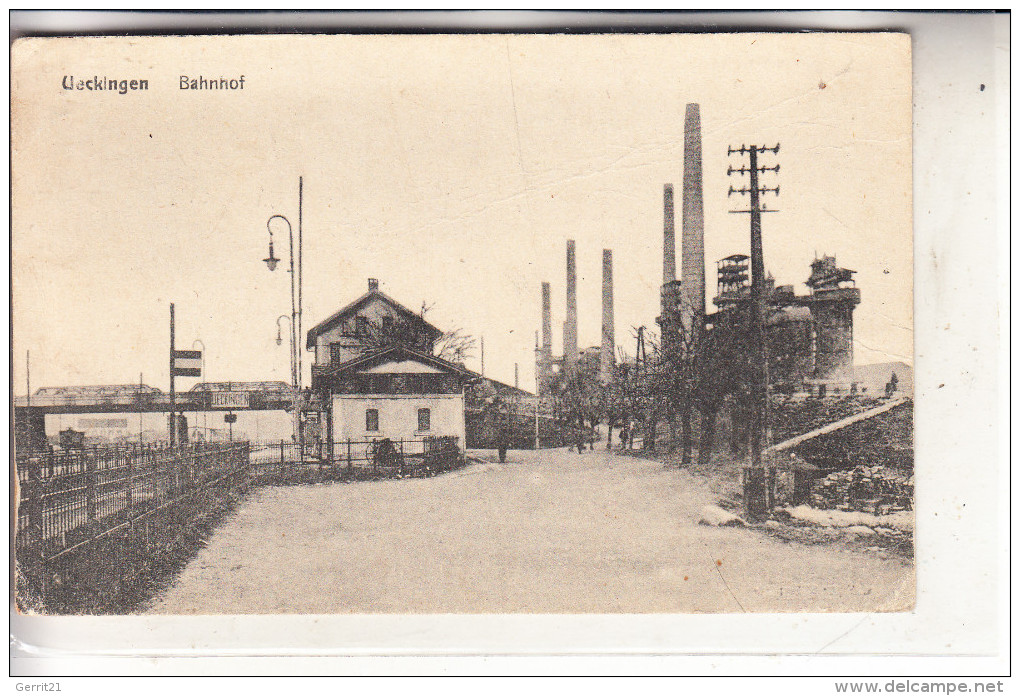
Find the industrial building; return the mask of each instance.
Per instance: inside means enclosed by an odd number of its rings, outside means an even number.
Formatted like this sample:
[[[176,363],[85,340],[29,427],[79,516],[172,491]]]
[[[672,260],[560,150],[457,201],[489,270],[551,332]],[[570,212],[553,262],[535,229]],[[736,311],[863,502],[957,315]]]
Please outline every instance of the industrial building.
[[[677,263],[674,186],[666,182],[663,189],[663,271],[658,322],[664,354],[693,343],[701,331],[709,330],[736,310],[750,302],[749,256],[737,253],[716,263],[717,285],[712,314],[707,309],[702,142],[699,104],[687,104],[684,123],[684,158],[682,196],[680,206],[681,237],[679,267]],[[797,295],[793,285],[776,285],[770,274],[763,280],[767,308],[765,320],[770,383],[777,388],[804,388],[844,385],[853,389],[853,311],[860,301],[860,293],[853,280],[854,271],[838,266],[834,256],[823,256],[812,261],[807,294]],[[566,240],[566,290],[562,356],[552,355],[552,291],[549,281],[541,284],[541,341],[536,336],[536,371],[539,396],[555,394],[579,361],[576,250],[575,240]],[[599,359],[599,378],[604,381],[611,378],[615,361],[612,250],[603,250],[602,283],[602,336]]]
[[[767,308],[766,325],[770,381],[778,386],[841,384],[851,385],[855,382],[853,372],[853,312],[860,299],[860,292],[852,278],[854,271],[839,267],[834,256],[825,256],[812,261],[810,275],[805,282],[810,292],[805,295],[796,295],[793,285],[777,285],[771,275],[766,278],[764,288]],[[750,283],[748,275],[748,256],[732,255],[717,262],[717,293],[713,301],[720,314],[731,311],[750,301]],[[711,317],[710,321],[720,322],[724,314]]]
[[[797,295],[792,285],[776,286],[771,274],[765,278],[764,288],[767,310],[765,320],[770,382],[777,386],[801,386],[853,382],[853,312],[860,299],[860,291],[855,286],[852,270],[839,267],[831,255],[812,261],[810,277],[805,281],[810,294]],[[701,327],[711,327],[724,319],[727,313],[750,302],[749,256],[741,254],[732,255],[717,262],[717,292],[712,301],[718,311],[706,315],[703,190],[700,113],[698,104],[688,104],[685,115],[685,143],[682,200],[681,278],[676,278],[675,213],[673,184],[664,185],[663,282],[661,289],[659,323],[664,352],[675,348],[682,339],[692,339]]]

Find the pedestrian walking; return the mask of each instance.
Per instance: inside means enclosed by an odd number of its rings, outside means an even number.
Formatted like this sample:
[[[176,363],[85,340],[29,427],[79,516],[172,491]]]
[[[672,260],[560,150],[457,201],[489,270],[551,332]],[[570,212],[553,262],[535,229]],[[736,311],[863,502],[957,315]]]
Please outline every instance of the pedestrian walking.
[[[619,436],[621,443],[621,450],[626,450],[627,448],[630,431],[629,432],[629,427],[625,425],[621,429]]]
[[[500,463],[506,463],[507,452],[508,448],[508,442],[509,438],[507,433],[501,432],[498,444],[498,455]]]

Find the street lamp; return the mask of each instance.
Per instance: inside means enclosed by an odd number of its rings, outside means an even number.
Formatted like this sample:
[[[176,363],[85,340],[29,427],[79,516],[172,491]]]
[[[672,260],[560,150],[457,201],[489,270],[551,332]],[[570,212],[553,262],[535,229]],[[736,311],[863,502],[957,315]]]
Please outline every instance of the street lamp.
[[[296,320],[300,312],[296,298],[300,296],[300,290],[295,295],[295,286],[300,276],[300,257],[298,261],[298,274],[296,278],[294,270],[295,262],[293,250],[293,229],[289,220],[284,215],[274,214],[267,221],[267,229],[270,235],[269,248],[269,257],[264,260],[270,271],[274,271],[279,261],[273,254],[272,227],[272,222],[277,219],[281,220],[287,225],[290,243],[290,258],[289,262],[291,279],[291,301],[292,309],[289,317],[292,349],[291,364],[291,384],[296,388],[300,388],[300,377],[297,358],[297,337],[295,332],[299,330],[299,324]],[[278,317],[278,345],[282,342]],[[300,245],[300,230],[299,232],[299,247]]]
[[[291,377],[292,385],[295,381],[295,355],[297,348],[295,344],[295,336],[291,326],[289,326],[290,332],[290,363]],[[290,317],[284,313],[277,318],[277,326],[278,330],[276,340],[277,346],[282,345],[283,340],[282,335],[282,328],[280,324],[281,320],[287,320],[290,325],[291,322]]]
[[[267,258],[263,260],[270,271],[275,271],[280,259],[276,258],[274,254],[273,232],[271,224],[273,220],[277,218],[281,219],[287,224],[290,235],[290,239],[291,253],[293,248],[293,238],[292,229],[289,220],[282,215],[273,215],[267,221],[267,229],[269,233],[269,254]],[[291,264],[291,272],[293,272],[293,261]]]
[[[274,257],[273,244],[272,239],[270,239],[269,248],[269,255],[264,261],[267,265],[270,271],[274,271],[279,261],[280,260]]]
[[[274,271],[280,259],[276,258],[274,253],[272,224],[274,220],[282,220],[288,226],[289,246],[289,270],[291,277],[291,300],[290,327],[292,352],[291,359],[291,381],[294,392],[293,406],[294,410],[294,440],[299,444],[303,461],[303,436],[300,425],[302,380],[302,362],[298,343],[302,327],[302,223],[303,201],[303,177],[299,177],[298,226],[297,272],[295,273],[294,235],[291,223],[284,215],[276,214],[269,217],[266,224],[269,235],[269,255],[264,260],[270,272]],[[282,343],[281,329],[278,318],[278,345]]]
[[[287,319],[289,322],[289,317],[285,314],[279,316],[277,320],[278,332],[276,339],[276,343],[278,346],[282,344],[282,330],[280,326],[280,319]]]

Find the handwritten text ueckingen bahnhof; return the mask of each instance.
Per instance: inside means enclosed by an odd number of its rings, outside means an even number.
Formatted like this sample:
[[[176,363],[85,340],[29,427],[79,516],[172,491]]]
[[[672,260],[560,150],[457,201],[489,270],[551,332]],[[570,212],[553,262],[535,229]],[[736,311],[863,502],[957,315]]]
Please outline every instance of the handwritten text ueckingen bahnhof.
[[[70,91],[76,90],[98,92],[102,91],[126,94],[131,91],[149,91],[149,79],[123,79],[112,77],[94,75],[90,77],[80,77],[76,79],[74,75],[64,75],[61,84],[64,89]],[[234,77],[213,77],[180,75],[178,85],[180,90],[221,90],[225,91],[236,90],[243,90],[245,86],[245,75]]]

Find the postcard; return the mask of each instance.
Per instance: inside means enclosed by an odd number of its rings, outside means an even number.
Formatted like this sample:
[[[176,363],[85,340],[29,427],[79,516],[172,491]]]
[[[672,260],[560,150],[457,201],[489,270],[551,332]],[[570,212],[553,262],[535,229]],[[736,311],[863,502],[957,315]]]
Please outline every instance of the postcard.
[[[30,38],[12,47],[12,296],[18,610],[29,615],[699,614],[911,611],[915,602],[911,44],[906,33],[860,34],[408,35]]]

